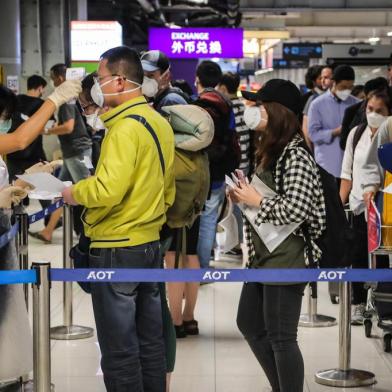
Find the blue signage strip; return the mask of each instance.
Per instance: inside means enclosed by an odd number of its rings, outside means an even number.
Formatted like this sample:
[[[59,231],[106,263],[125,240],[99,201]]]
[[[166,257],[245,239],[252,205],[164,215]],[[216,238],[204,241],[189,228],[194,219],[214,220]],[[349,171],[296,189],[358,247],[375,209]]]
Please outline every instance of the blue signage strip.
[[[201,269],[197,270],[191,269],[168,270],[162,269],[59,269],[53,268],[51,271],[51,281],[105,282],[215,282],[302,282],[317,281],[321,282],[332,281],[337,281],[364,282],[362,281],[392,282],[392,269],[379,269],[375,270],[363,269],[341,269],[337,270],[327,269],[223,269],[219,270]]]
[[[9,271],[0,271],[0,285],[9,284],[14,284],[35,283],[37,282],[37,278],[36,271],[34,270],[13,270]]]
[[[29,224],[35,223],[36,222],[44,218],[63,206],[64,204],[63,200],[58,200],[58,201],[52,204],[46,208],[36,213],[29,216]]]

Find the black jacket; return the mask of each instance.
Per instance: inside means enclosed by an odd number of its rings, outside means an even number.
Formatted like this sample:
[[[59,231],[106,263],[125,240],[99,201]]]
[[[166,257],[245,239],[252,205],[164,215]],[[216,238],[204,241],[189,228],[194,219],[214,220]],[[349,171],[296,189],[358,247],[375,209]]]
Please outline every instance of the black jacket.
[[[367,101],[361,101],[347,108],[344,115],[342,123],[342,129],[340,137],[340,147],[345,150],[347,139],[349,134],[352,129],[361,123],[367,123],[366,116],[366,107]]]

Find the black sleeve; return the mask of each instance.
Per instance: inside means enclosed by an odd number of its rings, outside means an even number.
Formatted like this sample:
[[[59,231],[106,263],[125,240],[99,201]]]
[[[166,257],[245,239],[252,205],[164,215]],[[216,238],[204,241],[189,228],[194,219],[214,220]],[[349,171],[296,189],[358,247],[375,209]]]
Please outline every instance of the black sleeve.
[[[76,116],[75,111],[75,107],[71,105],[66,104],[62,104],[64,105],[60,106],[58,116],[60,126],[61,125],[71,119],[75,119]]]
[[[357,104],[354,104],[346,109],[345,112],[342,123],[342,128],[340,138],[340,147],[344,150],[345,150],[347,139],[350,132],[352,128],[351,129],[351,124],[357,111],[359,109]]]

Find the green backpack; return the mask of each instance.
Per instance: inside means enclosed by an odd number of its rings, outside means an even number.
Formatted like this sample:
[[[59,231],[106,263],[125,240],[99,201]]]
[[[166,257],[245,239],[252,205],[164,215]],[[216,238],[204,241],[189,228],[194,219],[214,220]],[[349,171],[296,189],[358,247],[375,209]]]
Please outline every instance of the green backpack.
[[[168,119],[174,131],[176,144],[174,164],[174,170],[176,190],[176,194],[174,204],[167,210],[167,225],[172,228],[176,228],[191,227],[196,219],[201,213],[209,193],[210,183],[209,163],[208,156],[204,149],[212,142],[214,131],[214,125],[211,116],[203,109],[194,105],[173,105],[164,107],[163,111],[168,115]]]

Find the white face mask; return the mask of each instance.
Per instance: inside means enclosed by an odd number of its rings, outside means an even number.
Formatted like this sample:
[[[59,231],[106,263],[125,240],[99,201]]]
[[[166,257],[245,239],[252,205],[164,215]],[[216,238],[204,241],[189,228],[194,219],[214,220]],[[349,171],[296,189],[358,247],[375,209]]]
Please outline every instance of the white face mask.
[[[370,112],[366,114],[367,120],[368,125],[372,128],[374,128],[378,129],[383,123],[387,118],[387,117],[375,112]]]
[[[115,78],[106,82],[101,85],[99,83],[97,79],[94,83],[94,84],[91,89],[90,92],[92,99],[97,106],[102,107],[103,107],[104,103],[104,96],[114,96],[129,93],[137,90],[141,88],[140,84],[130,80],[126,79],[126,81],[127,81],[134,84],[138,86],[138,87],[120,92],[118,93],[103,93],[102,88],[104,86],[112,82],[118,78],[118,77]]]
[[[257,128],[259,128],[258,127],[262,121],[266,121],[266,119],[262,118],[261,109],[260,107],[256,106],[248,106],[245,108],[244,115],[244,121],[248,128],[249,128],[253,130]]]
[[[346,90],[336,91],[335,93],[338,98],[343,101],[347,100],[347,99],[351,94],[351,90],[347,89]]]
[[[158,82],[154,79],[153,78],[149,78],[145,76],[143,80],[142,89],[142,94],[147,97],[150,98],[152,98],[156,96],[158,92],[159,88]]]
[[[10,119],[6,120],[2,119],[0,119],[0,133],[2,134],[6,134],[11,128],[12,124],[12,120]]]
[[[100,118],[98,114],[98,109],[95,113],[87,115],[85,115],[87,124],[96,130],[101,130],[106,128],[103,122]]]

